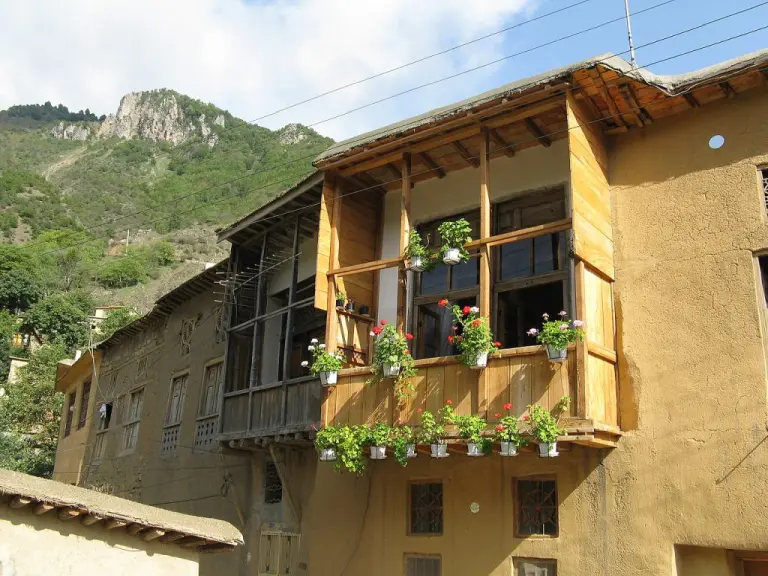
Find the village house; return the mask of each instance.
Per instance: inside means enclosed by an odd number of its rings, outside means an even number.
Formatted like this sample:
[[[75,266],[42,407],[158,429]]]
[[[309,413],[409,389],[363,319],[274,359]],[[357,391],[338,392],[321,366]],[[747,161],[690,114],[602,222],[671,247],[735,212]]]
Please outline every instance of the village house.
[[[212,437],[217,482],[228,463],[230,497],[190,502],[197,514],[226,518],[245,531],[242,574],[407,576],[639,574],[765,576],[768,557],[768,504],[759,497],[768,464],[765,340],[768,335],[768,88],[767,50],[690,74],[660,77],[608,54],[526,79],[331,146],[315,162],[316,172],[218,234],[233,246],[222,286],[224,344],[194,328],[189,383],[182,419],[167,418],[183,368],[176,356],[184,320],[211,308],[209,292],[181,289],[164,308],[162,337],[149,347],[145,381],[138,378],[144,319],[99,346],[101,382],[120,381],[100,401],[140,407],[109,431],[102,463],[85,451],[85,464],[56,474],[79,474],[78,484],[119,480],[132,499],[159,504],[203,496],[209,479],[180,445],[193,443],[192,424],[199,400],[190,393],[207,361],[224,358],[217,430]],[[560,418],[559,457],[540,458],[534,444],[512,459],[495,453],[473,459],[459,439],[451,439],[448,458],[432,459],[426,446],[403,468],[392,457],[370,463],[364,475],[338,474],[331,463],[319,462],[314,446],[315,429],[328,425],[419,424],[421,410],[434,412],[450,400],[459,415],[478,414],[495,427],[502,412],[525,417],[531,404],[555,411],[564,395],[572,399]],[[410,345],[417,372],[410,395],[399,401],[389,378],[370,384],[375,328],[383,320],[414,336]],[[501,345],[484,370],[472,370],[459,361],[444,300],[481,310]],[[417,273],[403,256],[412,229],[439,250],[438,225],[463,218],[471,224],[470,261]],[[564,362],[553,362],[527,331],[561,310],[584,322],[585,340],[570,345]],[[313,339],[345,357],[336,385],[324,386],[306,368]],[[265,523],[269,485],[283,498],[273,524]],[[162,446],[175,443],[174,457],[163,456]],[[230,517],[239,496],[239,523]]]

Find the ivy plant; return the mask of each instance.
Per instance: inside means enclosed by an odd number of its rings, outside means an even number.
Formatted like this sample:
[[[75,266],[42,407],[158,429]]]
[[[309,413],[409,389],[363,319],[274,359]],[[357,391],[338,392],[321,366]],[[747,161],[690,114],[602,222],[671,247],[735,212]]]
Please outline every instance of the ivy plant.
[[[416,444],[417,440],[416,436],[411,426],[403,425],[398,421],[394,427],[392,427],[391,444],[396,461],[405,468],[408,460],[407,456],[408,446]]]
[[[403,255],[404,259],[412,260],[417,258],[421,258],[423,268],[424,272],[428,272],[435,268],[437,255],[434,251],[428,248],[429,238],[424,242],[421,236],[416,230],[412,229],[409,233],[409,241],[407,246]]]
[[[447,221],[440,224],[438,230],[442,242],[441,251],[443,254],[450,249],[458,249],[461,261],[466,262],[471,258],[464,245],[471,241],[471,226],[466,219],[462,218],[455,221]]]
[[[384,379],[383,372],[383,364],[400,365],[400,370],[394,381],[394,392],[395,398],[399,404],[406,400],[414,391],[412,379],[418,373],[409,346],[413,339],[413,335],[409,333],[405,335],[398,333],[394,325],[389,324],[386,320],[382,320],[380,326],[374,327],[370,334],[376,338],[374,346],[373,363],[373,375],[369,382],[371,384],[377,384]]]

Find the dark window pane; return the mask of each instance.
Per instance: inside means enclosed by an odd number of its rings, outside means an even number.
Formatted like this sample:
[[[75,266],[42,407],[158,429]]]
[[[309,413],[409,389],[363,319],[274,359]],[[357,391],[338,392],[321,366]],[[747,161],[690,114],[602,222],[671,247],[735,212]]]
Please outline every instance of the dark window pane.
[[[410,534],[441,534],[443,530],[443,483],[437,483],[415,483],[410,485]]]
[[[459,290],[474,287],[478,285],[479,267],[479,260],[473,257],[469,262],[451,266],[451,290]]]
[[[500,256],[500,276],[501,280],[507,280],[531,276],[531,253],[532,245],[531,240],[523,240],[514,243],[503,245],[499,248]]]
[[[449,307],[439,307],[436,303],[418,306],[418,322],[417,335],[416,358],[430,358],[442,356],[449,356],[457,354],[456,348],[448,342],[448,337],[460,333],[452,331],[452,315]],[[475,296],[454,302],[461,307],[477,305]]]
[[[768,307],[768,256],[759,256],[758,259],[762,282],[763,289],[763,293],[766,307]]]
[[[421,287],[420,291],[422,295],[440,294],[446,292],[448,289],[449,267],[439,264],[430,272],[425,272],[420,275]]]
[[[517,502],[518,518],[517,533],[522,536],[529,535],[558,535],[558,508],[556,480],[517,480]]]
[[[532,327],[540,328],[542,320],[542,314],[546,312],[554,317],[563,307],[563,282],[558,281],[530,287],[502,292],[498,294],[497,326],[496,333],[505,348],[532,345],[536,344],[536,340],[525,333]]]
[[[554,271],[558,269],[558,261],[559,233],[550,235],[538,237],[534,239],[534,274],[538,275]]]

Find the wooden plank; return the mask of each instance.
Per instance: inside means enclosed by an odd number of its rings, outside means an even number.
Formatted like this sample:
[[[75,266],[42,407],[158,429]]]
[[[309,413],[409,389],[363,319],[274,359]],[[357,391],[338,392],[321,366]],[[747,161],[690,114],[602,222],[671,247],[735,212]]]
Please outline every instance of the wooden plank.
[[[474,240],[466,245],[467,250],[475,249],[485,245],[491,247],[546,235],[570,229],[572,225],[572,219],[567,218],[548,223],[489,237],[487,238]]]
[[[352,275],[367,272],[371,272],[394,267],[398,267],[402,261],[402,258],[398,256],[393,258],[381,259],[376,261],[342,267],[329,271],[327,275],[333,275],[337,277]]]
[[[375,387],[376,395],[376,400],[375,421],[383,421],[391,425],[395,419],[402,416],[396,414],[393,398],[393,392],[391,382],[386,380],[378,383]]]
[[[324,387],[323,397],[324,395],[321,411],[321,425],[326,426],[335,423],[336,415],[336,408],[339,385],[331,387]],[[339,384],[346,378],[339,376],[338,383]]]
[[[548,389],[552,375],[550,363],[546,357],[538,356],[532,357],[532,404],[538,404],[551,411],[552,406],[549,403]]]
[[[435,413],[444,405],[444,395],[445,375],[446,367],[442,366],[434,366],[425,370],[426,374],[426,410]]]
[[[574,213],[573,224],[574,233],[573,252],[576,256],[612,279],[616,278],[613,260],[613,249],[611,241],[578,213]]]
[[[350,424],[349,414],[350,410],[349,402],[353,376],[348,378],[340,379],[336,389],[336,403],[334,423],[336,425],[346,425]]]
[[[8,504],[13,509],[19,509],[27,506],[33,501],[32,498],[26,497],[19,495],[15,495]]]
[[[334,181],[330,223],[331,228],[330,233],[330,250],[327,269],[334,269],[339,267],[338,259],[339,249],[339,225],[341,217],[342,200],[341,195],[340,182]],[[329,279],[327,299],[327,316],[325,340],[328,352],[333,352],[336,347],[337,321],[338,317],[335,310],[336,290],[336,284],[334,279]],[[323,273],[319,269],[318,273]]]
[[[414,392],[401,403],[400,418],[411,425],[416,425],[420,423],[419,409],[426,410],[427,388],[426,371],[420,370],[416,376],[411,379],[414,387]],[[391,384],[391,380],[387,380]]]
[[[587,348],[588,342],[576,342],[576,351],[577,359],[576,363],[577,379],[577,396],[573,399],[576,409],[576,415],[581,418],[587,418],[588,409],[586,396],[587,390]],[[575,264],[574,281],[576,312],[576,316],[580,318],[586,318],[586,302],[584,292],[585,289],[584,284],[585,266],[583,261],[577,260]]]
[[[594,342],[588,342],[588,352],[610,363],[615,364],[617,363],[617,356],[616,352]]]
[[[455,410],[461,415],[475,412],[477,378],[476,373],[465,366],[461,364],[456,364],[453,371],[456,381],[456,389],[457,391],[456,398],[447,398],[444,400],[452,399]]]
[[[451,142],[451,146],[455,149],[464,161],[469,165],[475,168],[479,167],[479,162],[460,141],[456,140],[456,141]]]
[[[500,147],[492,152],[498,151],[503,152],[504,155],[508,157],[513,157],[515,153],[514,147],[503,138],[496,129],[489,129],[490,136],[493,140],[493,141]]]
[[[545,134],[532,118],[525,118],[524,121],[526,127],[531,134],[545,147],[550,147],[552,143],[551,139]]]
[[[399,252],[402,255],[405,251],[409,242],[409,237],[411,226],[411,155],[406,153],[402,158],[402,179],[400,213]],[[402,333],[405,329],[406,323],[407,295],[407,288],[404,279],[401,275],[398,279],[397,308],[397,330]]]
[[[348,401],[349,405],[349,424],[352,425],[364,424],[366,420],[366,416],[363,412],[363,408],[364,404],[363,397],[364,380],[360,377],[353,377],[350,382],[349,389],[350,396]]]
[[[527,406],[532,403],[532,361],[533,357],[527,356],[509,357],[509,397],[513,407],[512,411],[514,415],[521,417],[528,413]]]
[[[370,426],[374,425],[378,419],[377,392],[378,386],[371,385],[367,383],[368,377],[363,377],[363,387],[362,391],[363,397],[363,415],[365,419],[365,423]]]
[[[318,235],[316,263],[316,272],[319,277],[324,276],[329,269],[334,268],[330,262],[331,227],[330,222],[332,215],[332,211],[335,182],[335,176],[333,172],[326,171],[324,175],[323,190],[321,196],[319,210]],[[328,302],[330,301],[326,290],[316,284],[315,291],[315,307],[321,310],[328,310]]]
[[[446,174],[445,170],[437,164],[431,156],[426,152],[422,152],[418,154],[421,161],[428,169],[436,174],[438,178],[444,178]]]
[[[510,365],[517,359],[511,358],[495,358],[490,360],[485,372],[488,372],[488,402],[487,417],[489,421],[495,422],[498,420],[494,415],[500,412],[503,416],[506,412],[503,407],[505,403],[510,402]]]
[[[550,408],[556,406],[563,396],[570,396],[569,375],[569,371],[572,366],[572,361],[569,359],[561,363],[550,363],[551,371],[552,369],[548,391],[549,403]]]

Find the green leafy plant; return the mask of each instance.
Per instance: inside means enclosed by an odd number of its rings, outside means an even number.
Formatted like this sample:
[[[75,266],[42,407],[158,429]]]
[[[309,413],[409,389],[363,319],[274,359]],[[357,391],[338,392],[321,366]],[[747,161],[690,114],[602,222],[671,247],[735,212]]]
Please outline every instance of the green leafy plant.
[[[421,235],[413,228],[409,233],[409,242],[402,257],[411,261],[417,258],[421,259],[423,271],[428,272],[435,268],[437,254],[427,247],[429,241],[428,237],[426,243],[422,241]]]
[[[449,424],[455,425],[457,429],[459,437],[469,443],[484,444],[484,439],[483,434],[487,426],[487,420],[477,415],[470,414],[464,415],[457,415],[451,404],[444,408],[445,421]]]
[[[540,405],[528,405],[529,414],[522,419],[529,422],[531,434],[535,439],[542,443],[551,443],[556,442],[558,437],[564,434],[565,430],[558,423],[560,413],[566,409],[570,402],[570,397],[563,396],[551,413]]]
[[[379,421],[370,429],[368,440],[368,444],[372,446],[390,446],[392,438],[392,427],[383,422]]]
[[[391,437],[390,444],[393,450],[394,456],[396,460],[401,466],[406,467],[408,459],[407,454],[409,445],[416,445],[417,439],[414,431],[410,426],[402,425],[399,420],[391,430]]]
[[[451,309],[454,320],[453,330],[455,334],[448,337],[448,342],[456,346],[460,354],[462,363],[469,366],[476,365],[478,355],[495,352],[502,346],[500,342],[494,340],[487,318],[481,315],[478,307],[465,306],[461,308],[454,304]],[[442,299],[437,304],[442,307],[448,307],[450,302],[446,299]]]
[[[317,431],[315,438],[315,446],[320,450],[325,450],[335,448],[338,446],[339,440],[338,427],[328,425]]]
[[[346,292],[340,291],[336,293],[336,302],[337,306],[341,306],[343,307],[347,300]]]
[[[373,328],[370,334],[376,338],[373,357],[373,364],[374,374],[369,383],[375,384],[384,379],[383,369],[384,364],[399,365],[400,369],[394,380],[394,391],[396,400],[400,403],[410,396],[414,390],[412,378],[418,373],[408,344],[413,340],[413,335],[409,333],[403,335],[398,333],[394,325],[390,324],[385,320],[381,320],[381,325]]]
[[[336,460],[334,466],[337,472],[343,469],[358,475],[362,474],[365,470],[367,461],[364,455],[364,450],[371,431],[365,426],[327,426],[316,432],[315,445],[318,450],[336,449]]]
[[[549,320],[550,316],[546,313],[543,314],[543,320],[542,329],[531,328],[526,334],[535,337],[538,343],[551,346],[559,350],[564,350],[571,343],[583,340],[584,335],[583,328],[583,322],[579,320],[568,320],[566,311],[561,311],[556,320]]]
[[[438,230],[442,242],[441,251],[443,254],[450,249],[458,249],[461,262],[467,262],[470,256],[465,247],[465,244],[471,241],[471,227],[469,223],[466,219],[462,218],[455,221],[450,221],[444,222],[439,225]]]
[[[325,348],[325,344],[320,344],[317,339],[313,338],[307,349],[312,352],[313,360],[310,368],[312,375],[317,375],[322,372],[337,372],[342,368],[343,364],[344,356],[340,354],[327,352]],[[304,361],[300,364],[304,367],[309,367],[309,361]]]
[[[494,439],[499,442],[510,442],[519,448],[525,446],[529,443],[520,430],[518,418],[510,413],[513,407],[512,403],[506,403],[503,409],[507,412],[506,416],[501,413],[495,413],[498,422],[494,430]]]
[[[428,411],[423,411],[420,407],[416,412],[420,414],[421,422],[421,426],[418,437],[419,442],[423,444],[440,444],[444,443],[447,436],[447,432],[445,425],[448,421],[449,415],[453,413],[452,405],[452,401],[448,400],[445,406],[438,411],[437,416]]]

